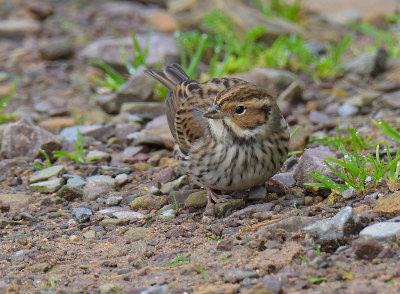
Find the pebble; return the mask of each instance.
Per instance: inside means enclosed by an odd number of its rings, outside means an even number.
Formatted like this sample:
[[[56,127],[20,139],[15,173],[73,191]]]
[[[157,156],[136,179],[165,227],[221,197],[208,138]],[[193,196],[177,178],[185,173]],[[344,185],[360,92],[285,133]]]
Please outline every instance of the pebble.
[[[294,186],[296,182],[294,177],[294,173],[292,172],[283,172],[285,173],[280,173],[276,174],[271,178],[275,180],[276,180],[283,184],[285,187],[289,188]]]
[[[111,94],[101,97],[98,102],[106,113],[110,114],[125,113],[147,113],[153,115],[159,115],[164,112],[159,113],[160,106],[160,102],[147,102],[152,97],[153,91],[153,83],[144,73],[144,67],[140,67],[134,74],[130,75],[129,79],[116,91]],[[165,110],[165,106],[160,108]]]
[[[386,51],[382,49],[377,49],[372,52],[366,52],[359,55],[345,64],[343,71],[345,73],[353,73],[361,75],[366,75],[364,76],[370,75],[374,76],[385,71],[386,68],[387,56],[388,55]]]
[[[171,208],[166,210],[165,210],[160,214],[160,218],[167,220],[172,219],[174,219],[176,217],[176,213],[175,209]]]
[[[358,108],[347,103],[343,103],[338,109],[338,112],[339,116],[344,117],[349,117],[357,113],[359,109]]]
[[[390,194],[378,200],[374,203],[373,213],[374,212],[384,215],[388,217],[395,216],[400,214],[400,192],[396,192],[392,194]]]
[[[111,192],[115,191],[114,184],[114,180],[112,177],[104,175],[99,175],[95,176],[87,177],[86,181],[86,185],[83,192],[83,199],[86,201],[92,201],[98,198],[99,197],[104,196]]]
[[[275,294],[281,293],[282,289],[282,286],[279,278],[271,275],[268,275],[264,276],[261,283],[262,283],[262,289],[269,291],[266,293]]]
[[[145,171],[146,171],[153,167],[149,164],[142,162],[137,162],[139,163],[134,163],[132,166],[132,167],[134,170],[142,172]]]
[[[396,92],[388,93],[384,94],[380,100],[380,102],[378,103],[382,103],[384,105],[393,109],[400,109],[400,91],[394,91]]]
[[[148,288],[145,290],[140,290],[140,294],[166,294],[171,290],[168,287],[168,285],[164,285],[160,286],[152,286]],[[139,293],[135,291],[134,291],[131,293]]]
[[[120,187],[126,184],[129,180],[129,178],[127,174],[119,174],[115,177],[114,184],[115,186]]]
[[[92,239],[96,237],[96,232],[93,230],[90,230],[86,231],[86,232],[82,234],[84,238],[88,239]]]
[[[56,140],[55,136],[46,130],[36,126],[27,120],[22,119],[14,123],[10,123],[5,126],[2,133],[1,140],[2,155],[4,158],[27,157],[32,160],[40,155],[39,150],[41,149],[45,150],[50,155],[52,151],[61,149],[61,145]]]
[[[70,176],[66,177],[64,174],[64,178],[67,178],[67,181],[66,185],[68,185],[72,187],[80,188],[84,188],[86,184],[86,182],[81,176],[75,175]]]
[[[200,191],[192,193],[184,200],[184,206],[187,208],[202,208],[206,206],[208,201],[207,199],[207,195],[206,191],[202,190],[204,191]]]
[[[315,222],[313,218],[304,216],[292,216],[283,219],[278,222],[272,224],[267,228],[277,228],[282,229],[288,232],[297,232],[301,230],[305,227]],[[262,234],[261,231],[260,234]]]
[[[143,209],[153,210],[157,210],[159,209],[166,204],[167,204],[167,200],[165,197],[157,196],[155,196],[150,194],[148,195],[138,197],[131,202],[130,206],[132,210]]]
[[[235,283],[239,282],[247,278],[258,278],[258,274],[256,271],[242,270],[225,270],[223,276],[223,280],[224,282]]]
[[[51,60],[64,59],[69,58],[73,53],[73,44],[71,40],[65,39],[54,39],[45,42],[40,46],[39,50],[41,55],[43,59],[47,60]]]
[[[173,178],[175,173],[172,167],[167,167],[162,170],[154,175],[154,181],[155,181],[161,184],[164,184],[171,181]]]
[[[304,199],[304,203],[306,206],[310,206],[313,205],[313,197],[311,196],[305,196]]]
[[[309,234],[314,238],[324,241],[341,240],[346,236],[350,234],[358,233],[363,226],[359,215],[355,213],[352,207],[345,207],[332,218],[317,221],[310,225],[304,228],[304,231]]]
[[[365,106],[371,106],[374,100],[382,96],[382,92],[369,90],[361,93],[357,95],[346,99],[346,103],[359,108]]]
[[[312,110],[309,114],[309,120],[314,123],[316,124],[320,124],[324,122],[329,121],[329,117],[323,112],[315,110]]]
[[[64,128],[60,133],[59,136],[63,137],[67,142],[75,142],[77,137],[77,131],[79,128],[79,131],[83,134],[87,132],[98,128],[102,126],[100,125],[92,125],[88,126],[84,125],[79,125],[81,126],[73,126]]]
[[[265,185],[263,186],[257,186],[250,189],[248,199],[250,201],[262,201],[266,200],[267,192]]]
[[[117,211],[112,214],[115,217],[120,220],[130,220],[130,221],[143,219],[145,216],[141,213],[133,211],[128,211],[122,210],[124,211]]]
[[[52,177],[58,177],[61,173],[65,171],[65,170],[64,166],[60,165],[57,165],[53,166],[34,172],[30,178],[30,183],[33,183],[47,180]]]
[[[112,176],[117,176],[121,174],[129,174],[132,170],[132,168],[128,167],[123,167],[105,166],[101,166],[103,174],[106,174]]]
[[[184,175],[175,180],[170,182],[168,182],[163,185],[162,186],[160,190],[163,194],[167,194],[174,190],[176,190],[185,184],[189,183],[188,182],[188,176],[186,175]]]
[[[113,218],[106,218],[101,221],[101,226],[104,228],[108,227],[110,225],[117,226],[122,223],[122,220]]]
[[[317,182],[308,173],[317,171],[328,177],[333,180],[337,179],[337,175],[333,172],[328,167],[324,162],[325,158],[329,157],[333,158],[336,156],[331,152],[322,150],[315,148],[311,149],[306,149],[300,158],[299,162],[294,171],[293,175],[298,185],[302,186],[306,183]],[[331,164],[336,167],[334,163]]]
[[[121,155],[122,160],[127,159],[129,159],[133,157],[137,154],[143,151],[144,149],[144,147],[142,146],[127,146],[123,151]]]
[[[59,178],[55,179],[46,181],[38,182],[29,185],[29,189],[32,191],[43,193],[53,193],[60,189],[63,184],[64,186],[65,181],[66,180],[62,178]]]
[[[242,199],[229,199],[225,202],[220,203],[216,203],[214,207],[215,207],[216,216],[221,217],[225,216],[226,214],[231,212],[242,208],[245,207],[245,201]]]
[[[363,229],[360,233],[360,237],[366,238],[368,237],[373,238],[379,241],[394,241],[396,238],[396,233],[400,231],[400,222],[380,222],[382,223],[377,223],[369,226]]]
[[[112,290],[117,288],[117,286],[115,284],[111,283],[106,283],[104,284],[103,284],[99,286],[99,290],[101,294],[106,294],[112,292],[114,291]]]
[[[107,206],[116,206],[120,204],[123,199],[124,198],[120,195],[112,195],[106,198],[106,202],[105,202]]]
[[[40,23],[37,21],[29,19],[9,19],[5,20],[1,20],[0,23],[0,37],[20,37],[26,35],[35,34],[41,31],[42,28]]]
[[[352,249],[354,253],[358,258],[362,259],[371,260],[373,259],[382,251],[383,247],[376,239],[372,238],[359,238],[352,243]]]
[[[90,219],[90,216],[94,214],[93,213],[91,209],[86,207],[76,207],[78,208],[73,208],[71,213],[79,223],[81,223],[85,222]]]
[[[111,155],[109,153],[101,151],[95,150],[90,150],[86,156],[87,161],[104,160],[109,160],[111,159]]]
[[[124,233],[124,236],[128,238],[133,242],[137,241],[142,240],[151,234],[151,229],[149,228],[139,227],[137,228],[131,228]]]

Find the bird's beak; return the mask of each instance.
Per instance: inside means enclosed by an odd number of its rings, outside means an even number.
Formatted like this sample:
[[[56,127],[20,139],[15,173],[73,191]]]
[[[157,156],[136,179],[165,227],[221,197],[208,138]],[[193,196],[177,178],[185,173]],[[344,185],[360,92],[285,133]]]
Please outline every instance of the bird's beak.
[[[216,104],[215,104],[211,106],[207,111],[203,113],[203,115],[205,118],[216,119],[223,119],[224,117],[223,113],[221,112],[220,107]]]

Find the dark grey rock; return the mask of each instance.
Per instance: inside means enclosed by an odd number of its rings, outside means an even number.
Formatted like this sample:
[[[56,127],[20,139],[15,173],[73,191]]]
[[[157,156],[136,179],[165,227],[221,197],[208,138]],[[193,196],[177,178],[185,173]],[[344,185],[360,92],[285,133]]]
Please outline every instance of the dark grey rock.
[[[363,229],[360,233],[360,237],[367,238],[373,238],[380,241],[392,241],[396,239],[396,235],[400,230],[400,222],[380,222],[382,223],[377,223],[369,226]]]
[[[324,151],[316,148],[314,149],[306,149],[300,158],[299,162],[294,171],[293,175],[298,185],[302,186],[306,183],[312,183],[317,181],[309,175],[309,173],[317,171],[321,172],[324,175],[332,179],[333,180],[337,180],[338,178],[336,174],[328,168],[328,166],[324,163],[324,159],[328,157],[334,158],[335,156],[334,154],[328,151]],[[330,163],[334,166],[337,166],[333,163]]]
[[[32,160],[40,155],[39,150],[42,149],[48,153],[46,154],[52,154],[52,151],[61,149],[61,145],[56,140],[53,134],[39,127],[35,126],[30,122],[24,119],[22,119],[17,122],[8,124],[4,129],[1,144],[2,155],[6,158],[23,157],[27,157]]]
[[[250,201],[261,201],[266,200],[267,196],[267,191],[265,186],[257,186],[250,189],[248,199]]]
[[[130,167],[126,167],[108,166],[102,166],[101,168],[103,172],[109,175],[116,176],[120,174],[129,174],[132,170],[132,168]]]
[[[363,259],[371,260],[375,258],[381,251],[383,247],[376,239],[372,238],[359,238],[352,243],[352,248],[354,253],[358,258]]]
[[[89,217],[93,215],[93,214],[92,210],[90,208],[84,207],[78,207],[72,209],[72,214],[79,223],[81,223],[85,222],[91,218]]]
[[[67,201],[73,201],[77,199],[82,199],[83,195],[83,190],[84,189],[80,188],[66,184],[67,185],[62,186],[57,192],[56,195],[66,200]]]
[[[346,207],[330,219],[326,219],[318,221],[304,228],[304,231],[309,234],[314,238],[323,241],[327,241],[342,240],[346,236],[357,233],[361,230],[364,225],[362,220],[359,215],[355,213],[352,207]]]

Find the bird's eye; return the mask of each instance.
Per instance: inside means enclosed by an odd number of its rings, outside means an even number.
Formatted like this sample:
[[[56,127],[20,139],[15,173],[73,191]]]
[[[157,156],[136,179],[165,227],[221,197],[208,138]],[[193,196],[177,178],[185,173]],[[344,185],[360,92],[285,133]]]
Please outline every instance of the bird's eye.
[[[244,106],[240,105],[236,107],[235,110],[236,114],[241,114],[245,113],[246,109]]]

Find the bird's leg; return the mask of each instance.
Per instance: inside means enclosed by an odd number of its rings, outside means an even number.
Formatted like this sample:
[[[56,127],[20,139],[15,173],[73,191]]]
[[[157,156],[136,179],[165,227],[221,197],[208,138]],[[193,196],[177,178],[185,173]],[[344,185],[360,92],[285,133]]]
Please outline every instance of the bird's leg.
[[[208,205],[215,203],[219,203],[228,201],[229,195],[218,195],[212,188],[208,187],[206,187],[207,197],[208,201]]]

